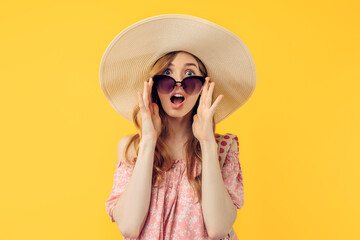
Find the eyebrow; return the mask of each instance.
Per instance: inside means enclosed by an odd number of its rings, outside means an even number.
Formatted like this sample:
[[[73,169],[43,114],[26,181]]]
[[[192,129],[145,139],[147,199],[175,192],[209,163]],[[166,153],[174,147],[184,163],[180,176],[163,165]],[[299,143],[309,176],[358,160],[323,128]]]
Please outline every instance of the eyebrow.
[[[197,67],[197,65],[193,63],[186,63],[185,66],[193,66]],[[170,62],[169,66],[173,66],[172,62],[171,64]]]

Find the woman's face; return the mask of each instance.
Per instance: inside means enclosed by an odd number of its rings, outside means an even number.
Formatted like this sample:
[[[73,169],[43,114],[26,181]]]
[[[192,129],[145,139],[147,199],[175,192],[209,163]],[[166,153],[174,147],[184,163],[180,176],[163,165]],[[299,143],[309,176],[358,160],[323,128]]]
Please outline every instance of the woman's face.
[[[177,118],[181,118],[188,114],[193,108],[202,90],[202,88],[196,95],[188,95],[182,88],[178,82],[177,84],[171,93],[167,94],[164,94],[158,91],[157,92],[161,102],[161,104],[165,112],[171,117]],[[163,73],[158,73],[161,75],[168,75],[172,77],[177,81],[181,81],[186,77],[194,75],[198,76],[202,76],[197,62],[195,58],[191,55],[187,53],[183,52],[179,52],[175,57],[168,67]],[[184,97],[184,101],[182,103],[172,102],[171,97],[176,93],[181,95]]]

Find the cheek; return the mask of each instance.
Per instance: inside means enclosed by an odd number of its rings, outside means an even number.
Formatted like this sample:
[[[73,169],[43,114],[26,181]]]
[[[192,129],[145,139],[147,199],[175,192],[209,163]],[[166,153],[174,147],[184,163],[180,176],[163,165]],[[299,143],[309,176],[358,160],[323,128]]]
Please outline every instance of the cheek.
[[[163,94],[160,94],[158,93],[159,98],[162,105],[166,104],[170,104],[168,102],[168,96]]]
[[[199,96],[200,95],[194,95],[196,96],[192,96],[188,97],[187,102],[188,105],[191,105],[192,108],[196,103]]]

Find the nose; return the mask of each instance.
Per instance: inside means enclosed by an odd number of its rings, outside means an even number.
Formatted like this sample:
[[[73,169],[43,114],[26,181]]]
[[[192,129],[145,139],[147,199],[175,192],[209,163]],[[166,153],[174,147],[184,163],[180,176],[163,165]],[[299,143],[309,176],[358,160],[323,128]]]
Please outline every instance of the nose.
[[[176,82],[174,87],[173,91],[178,92],[182,92],[180,93],[185,94],[185,91],[181,85],[181,82]]]
[[[179,84],[181,83],[176,83],[175,87],[174,88],[175,91],[179,91],[183,92],[184,91],[181,85]]]
[[[181,77],[178,76],[177,78],[174,78],[176,82],[175,85],[175,89],[177,87],[181,87],[181,83],[182,85],[181,80],[182,80]]]
[[[185,92],[182,86],[182,78],[179,76],[175,77],[174,78],[176,82],[174,88],[175,91],[181,91],[183,93]]]

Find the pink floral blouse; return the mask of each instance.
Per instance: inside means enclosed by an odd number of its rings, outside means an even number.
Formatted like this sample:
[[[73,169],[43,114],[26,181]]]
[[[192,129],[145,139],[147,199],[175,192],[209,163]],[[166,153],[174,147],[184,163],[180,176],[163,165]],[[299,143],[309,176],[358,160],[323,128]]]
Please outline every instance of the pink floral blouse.
[[[145,224],[140,234],[137,239],[197,239],[195,240],[209,239],[203,219],[202,210],[200,203],[194,204],[197,200],[196,195],[187,179],[186,168],[186,163],[184,159],[177,159],[169,171],[164,174],[164,185],[160,188],[152,188],[149,210]],[[216,135],[216,140],[218,144],[219,161],[224,183],[234,204],[238,209],[242,208],[244,201],[243,181],[241,168],[238,156],[239,152],[239,145],[237,136],[228,133],[224,135]],[[109,198],[105,201],[106,211],[114,223],[113,210],[117,201],[126,188],[132,174],[133,169],[130,164],[123,162],[118,162],[114,173],[113,184]],[[197,176],[201,174],[201,163],[197,162],[193,172]],[[225,239],[238,240],[233,228]],[[235,151],[230,150],[231,143],[235,145],[237,150]],[[123,238],[127,240],[131,238]]]

